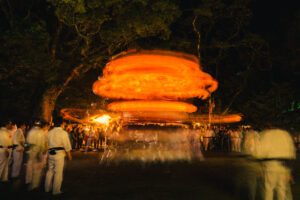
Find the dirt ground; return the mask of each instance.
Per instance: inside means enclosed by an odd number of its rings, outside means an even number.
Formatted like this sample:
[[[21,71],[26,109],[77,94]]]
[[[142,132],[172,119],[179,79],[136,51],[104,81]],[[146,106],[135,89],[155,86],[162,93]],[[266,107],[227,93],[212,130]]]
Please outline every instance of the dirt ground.
[[[123,200],[138,200],[193,199],[217,200],[248,199],[249,191],[247,184],[248,180],[254,181],[253,177],[257,178],[259,184],[259,173],[253,174],[249,168],[249,161],[238,154],[231,153],[211,152],[205,154],[206,160],[202,162],[197,161],[187,162],[170,162],[158,163],[124,162],[105,165],[99,164],[99,160],[102,153],[90,152],[86,154],[82,152],[73,152],[73,161],[66,161],[62,190],[64,194],[57,197],[43,191],[44,179],[43,178],[40,190],[28,192],[27,187],[24,183],[24,169],[20,180],[15,180],[8,183],[1,183],[0,188],[1,200],[16,199],[66,199],[71,200],[82,199],[86,200],[90,199]],[[294,199],[300,199],[300,162],[298,158],[293,165],[294,170],[293,174],[296,183],[292,187],[292,191]],[[260,199],[260,191],[258,188],[256,198]],[[299,151],[296,156],[299,157]]]

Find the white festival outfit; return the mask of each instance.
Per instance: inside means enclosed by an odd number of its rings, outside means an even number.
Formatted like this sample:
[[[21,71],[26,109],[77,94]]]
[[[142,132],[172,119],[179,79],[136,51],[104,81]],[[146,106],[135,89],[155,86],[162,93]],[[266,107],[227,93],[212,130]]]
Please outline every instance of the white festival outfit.
[[[231,150],[237,152],[241,152],[241,144],[242,134],[241,132],[236,130],[237,131],[232,131],[230,132],[231,146]]]
[[[291,170],[284,161],[296,159],[296,149],[292,138],[289,133],[283,130],[277,129],[271,129],[262,132],[260,141],[261,143],[261,149],[259,153],[259,158],[263,161],[262,163],[264,171],[265,184],[265,193],[264,200],[273,200],[275,191],[277,194],[277,200],[291,200],[292,198],[291,190],[289,181],[291,177]]]
[[[49,151],[48,160],[48,170],[46,174],[45,186],[45,190],[46,192],[50,192],[52,188],[52,195],[56,195],[61,193],[61,186],[63,179],[63,172],[64,164],[65,152],[68,152],[72,150],[72,149],[69,137],[67,132],[65,131],[60,127],[54,127],[53,129],[48,132],[48,147]]]
[[[210,129],[211,130],[208,130],[204,131],[203,140],[204,146],[204,150],[207,151],[209,146],[210,150],[212,147],[212,140],[214,136],[215,138],[215,134],[214,131]]]
[[[1,181],[8,181],[8,174],[9,162],[11,157],[11,153],[12,141],[11,139],[9,130],[4,127],[3,126],[0,130],[0,177]]]
[[[96,134],[94,130],[91,129],[88,134],[87,139],[86,147],[85,148],[85,152],[87,152],[89,148],[92,144],[93,139],[95,138],[95,134]]]
[[[35,126],[28,133],[28,134],[26,138],[26,142],[29,146],[29,150],[26,152],[28,156],[28,159],[26,167],[26,176],[25,180],[26,184],[30,184],[30,185],[29,189],[32,190],[38,188],[40,184],[42,173],[43,167],[44,169],[43,162],[43,154],[45,153],[46,149],[46,142],[45,133],[43,129],[39,127]]]
[[[12,140],[13,146],[14,146],[12,155],[13,159],[12,172],[12,178],[16,178],[19,176],[22,165],[23,157],[23,153],[24,149],[23,145],[25,142],[25,140],[23,132],[21,128],[19,128],[13,133]]]

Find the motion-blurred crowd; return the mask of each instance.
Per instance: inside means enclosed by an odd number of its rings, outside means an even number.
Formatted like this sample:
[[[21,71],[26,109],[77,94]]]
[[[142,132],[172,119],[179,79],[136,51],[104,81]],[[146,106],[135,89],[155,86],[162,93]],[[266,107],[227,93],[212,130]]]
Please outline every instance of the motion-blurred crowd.
[[[61,193],[60,189],[61,187],[65,154],[71,160],[70,150],[83,152],[92,151],[106,151],[108,146],[113,146],[115,137],[125,131],[130,132],[130,130],[121,130],[120,126],[103,127],[99,126],[68,123],[58,120],[52,128],[49,124],[40,121],[36,121],[30,125],[23,123],[15,124],[10,121],[4,122],[0,130],[0,175],[1,181],[15,180],[20,178],[20,172],[24,162],[25,166],[25,181],[28,186],[29,190],[34,190],[39,187],[44,173],[46,172],[45,179],[45,191],[48,192],[52,191],[53,195]],[[263,199],[272,200],[274,191],[276,191],[277,199],[292,199],[289,183],[293,181],[289,165],[290,161],[296,158],[296,147],[300,148],[300,134],[293,133],[293,136],[284,130],[272,128],[261,131],[252,129],[251,127],[236,127],[216,126],[210,128],[200,127],[196,128],[190,127],[186,130],[193,135],[191,142],[195,144],[193,147],[195,152],[210,151],[239,152],[248,159],[247,162],[252,167],[246,169],[252,174],[248,178],[250,188],[249,191],[249,199],[255,199],[258,180],[258,174],[263,174],[264,186],[265,195]],[[140,142],[137,138],[141,131],[132,131],[131,135],[137,134],[136,142]],[[155,140],[155,137],[151,136],[151,140]]]

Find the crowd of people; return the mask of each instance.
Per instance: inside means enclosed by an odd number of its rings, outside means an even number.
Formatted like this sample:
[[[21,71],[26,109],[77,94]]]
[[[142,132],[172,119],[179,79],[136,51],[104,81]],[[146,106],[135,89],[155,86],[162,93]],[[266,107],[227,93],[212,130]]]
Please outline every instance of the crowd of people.
[[[4,122],[0,130],[0,175],[1,181],[15,180],[19,178],[21,169],[25,162],[25,182],[28,186],[28,190],[34,190],[40,187],[42,180],[43,174],[45,174],[44,187],[46,192],[50,192],[54,195],[60,194],[63,177],[63,172],[65,155],[72,161],[71,150],[84,152],[93,151],[104,151],[104,155],[109,146],[114,146],[114,142],[118,143],[117,138],[125,132],[130,133],[131,137],[137,144],[141,142],[152,142],[157,140],[157,134],[148,134],[144,131],[131,130],[125,128],[121,131],[121,126],[96,126],[92,124],[87,125],[70,123],[66,123],[58,119],[52,127],[47,123],[40,121],[36,121],[30,126],[24,123],[15,124],[10,121]],[[255,130],[248,127],[236,127],[216,126],[211,128],[203,127],[189,127],[186,131],[193,136],[188,139],[191,143],[192,151],[198,153],[203,160],[202,151],[225,151],[240,152],[252,158],[248,162],[255,160],[261,162],[264,169],[266,195],[266,199],[273,199],[273,191],[277,189],[277,195],[286,198],[288,187],[287,181],[292,181],[290,169],[286,165],[286,160],[295,159],[296,155],[295,147],[299,147],[300,141],[296,134],[293,138],[288,132],[278,129],[273,129],[262,131]],[[274,145],[282,146],[274,150]],[[257,176],[251,176],[252,179]],[[273,139],[277,137],[277,141]],[[284,144],[287,148],[283,148]]]
[[[41,121],[35,121],[30,128],[24,122],[17,125],[9,121],[3,122],[0,132],[0,178],[2,182],[6,182],[10,180],[15,181],[20,180],[20,173],[24,162],[25,165],[25,182],[28,186],[28,191],[37,190],[40,186],[42,180],[42,176],[45,172],[45,192],[52,192],[53,195],[57,195],[61,194],[61,186],[63,178],[64,159],[66,154],[69,160],[73,160],[70,152],[72,148],[69,138],[69,134],[60,127],[62,123],[62,119],[58,119],[55,123],[55,127],[51,127],[51,130],[49,124]]]

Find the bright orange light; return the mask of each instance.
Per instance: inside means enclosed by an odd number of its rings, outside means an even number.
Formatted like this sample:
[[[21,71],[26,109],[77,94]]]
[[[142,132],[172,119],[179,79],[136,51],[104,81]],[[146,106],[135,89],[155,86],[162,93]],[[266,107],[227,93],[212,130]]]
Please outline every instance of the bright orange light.
[[[65,109],[61,109],[60,114],[61,112],[61,115],[64,120],[67,120],[79,123],[84,123],[84,121],[82,117],[81,118],[78,116],[84,116],[85,112],[86,111],[82,109],[72,108],[63,108]]]
[[[108,105],[108,109],[112,111],[123,111],[127,112],[134,111],[144,111],[148,112],[148,111],[152,112],[153,111],[157,112],[161,111],[170,112],[184,112],[191,113],[196,111],[197,107],[191,104],[185,103],[186,102],[168,101],[145,101],[139,100],[141,101],[127,101],[115,102]]]
[[[211,116],[211,120],[210,122],[213,124],[229,123],[233,123],[238,122],[242,120],[242,116],[240,114],[222,115],[216,115],[216,114]],[[191,121],[205,123],[209,123],[209,118],[208,115],[200,115],[196,116],[191,116],[190,119]]]
[[[150,100],[173,100],[197,97],[204,99],[217,89],[218,85],[217,81],[208,74],[202,71],[201,70],[196,57],[185,54],[166,51],[142,51],[137,53],[129,53],[115,58],[108,63],[103,71],[103,77],[94,83],[93,88],[94,93],[98,95],[114,99],[127,99]]]
[[[102,115],[102,116],[94,118],[89,119],[94,122],[95,122],[108,126],[110,122],[111,118],[109,115]]]

